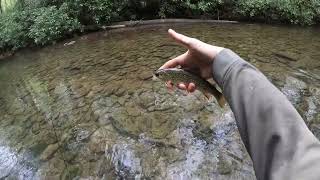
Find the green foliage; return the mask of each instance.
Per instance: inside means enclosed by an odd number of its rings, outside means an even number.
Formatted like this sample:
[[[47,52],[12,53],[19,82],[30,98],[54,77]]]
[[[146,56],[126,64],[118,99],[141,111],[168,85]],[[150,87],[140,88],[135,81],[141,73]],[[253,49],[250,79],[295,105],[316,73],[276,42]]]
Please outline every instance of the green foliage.
[[[16,4],[17,0],[0,0],[0,12],[4,12],[9,11],[14,8],[15,4]]]
[[[30,45],[40,45],[49,44],[70,35],[74,32],[82,29],[82,27],[98,27],[120,20],[163,18],[215,18],[220,17],[230,19],[236,19],[257,20],[267,22],[280,22],[305,25],[314,24],[320,21],[320,0],[0,0],[2,3],[0,8],[4,9],[4,2],[10,2],[10,9],[4,12],[0,12],[0,53],[9,50],[15,50]]]
[[[315,19],[318,14],[319,16],[320,4],[320,0],[239,0],[236,8],[239,13],[243,16],[250,18],[257,18],[272,21],[278,21],[289,22],[295,24],[311,24],[315,23]]]
[[[44,45],[59,39],[75,31],[80,29],[80,24],[77,20],[70,17],[68,15],[64,9],[62,8],[58,9],[54,6],[49,7],[41,8],[40,8],[35,11],[34,14],[35,17],[34,22],[30,27],[30,30],[28,34],[31,39],[33,39],[36,44],[39,44]]]
[[[159,12],[159,16],[162,18],[170,17],[179,15],[182,16],[191,16],[189,17],[196,16],[200,16],[201,14],[214,13],[215,13],[215,11],[219,6],[223,4],[223,0],[200,0],[196,1],[190,0],[166,0],[161,2]]]
[[[126,1],[116,0],[89,0],[91,1],[85,0],[65,0],[63,4],[64,8],[67,9],[69,14],[73,17],[78,19],[82,24],[87,25],[94,24],[98,25],[107,24],[116,19],[119,17],[119,13],[125,5]]]
[[[0,49],[3,51],[12,49],[15,50],[26,45],[28,41],[28,38],[25,32],[26,28],[24,23],[20,23],[21,21],[21,13],[15,12],[9,12],[11,13],[2,14],[0,17]]]
[[[80,24],[77,20],[72,18],[67,15],[66,11],[62,8],[58,9],[54,6],[50,7],[45,7],[33,9],[17,10],[6,13],[0,16],[0,47],[1,51],[10,50],[15,50],[25,46],[34,44],[38,44],[42,45],[50,43],[63,37],[75,31],[80,29]]]

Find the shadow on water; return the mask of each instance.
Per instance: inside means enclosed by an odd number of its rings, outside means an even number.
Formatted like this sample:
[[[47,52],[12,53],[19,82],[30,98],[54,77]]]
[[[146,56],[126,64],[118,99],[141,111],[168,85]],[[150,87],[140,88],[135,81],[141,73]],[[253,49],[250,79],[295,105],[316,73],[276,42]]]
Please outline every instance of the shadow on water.
[[[255,179],[251,161],[241,141],[232,112],[228,106],[221,110],[214,100],[207,101],[199,91],[189,96],[177,90],[173,93],[167,92],[162,82],[150,78],[152,72],[169,59],[183,53],[184,49],[173,43],[165,34],[170,25],[164,25],[104,32],[86,35],[76,39],[74,44],[67,46],[62,43],[31,52],[18,53],[9,60],[0,62],[0,179],[98,179]],[[314,29],[293,28],[264,25],[239,24],[235,25],[190,24],[181,26],[175,25],[175,29],[204,41],[232,49],[261,70],[288,98],[298,110],[316,136],[320,138],[320,73],[319,69],[320,65],[320,36]]]

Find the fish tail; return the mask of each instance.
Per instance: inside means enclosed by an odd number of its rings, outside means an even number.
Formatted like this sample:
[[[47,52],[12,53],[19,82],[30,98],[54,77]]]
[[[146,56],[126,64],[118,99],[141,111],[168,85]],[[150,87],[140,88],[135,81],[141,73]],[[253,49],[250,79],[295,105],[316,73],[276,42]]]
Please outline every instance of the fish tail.
[[[217,99],[218,103],[220,106],[220,107],[224,107],[224,106],[226,103],[225,96],[224,98],[223,94],[220,94],[219,98]]]
[[[226,103],[225,97],[224,97],[222,93],[217,90],[213,85],[211,88],[212,93],[211,91],[212,94],[216,99],[220,107],[223,108]]]

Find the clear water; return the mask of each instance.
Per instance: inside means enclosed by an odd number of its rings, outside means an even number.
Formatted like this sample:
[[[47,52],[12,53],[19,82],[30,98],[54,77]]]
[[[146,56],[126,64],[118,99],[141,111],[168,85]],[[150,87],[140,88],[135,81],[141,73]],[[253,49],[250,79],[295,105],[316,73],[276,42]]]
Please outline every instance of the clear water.
[[[168,179],[255,179],[252,163],[240,139],[233,115],[228,107],[221,109],[214,100],[209,101],[199,92],[189,95],[177,90],[172,93],[168,92],[162,82],[150,78],[152,73],[166,61],[184,52],[184,48],[178,46],[167,37],[166,30],[171,28],[209,43],[230,48],[260,69],[289,99],[299,111],[313,132],[320,138],[320,35],[317,28],[284,27],[253,24],[222,25],[202,24],[184,25],[166,25],[117,30],[92,34],[73,39],[75,43],[71,45],[61,43],[38,50],[24,50],[14,56],[0,62],[0,179]],[[281,54],[292,58],[284,58]]]

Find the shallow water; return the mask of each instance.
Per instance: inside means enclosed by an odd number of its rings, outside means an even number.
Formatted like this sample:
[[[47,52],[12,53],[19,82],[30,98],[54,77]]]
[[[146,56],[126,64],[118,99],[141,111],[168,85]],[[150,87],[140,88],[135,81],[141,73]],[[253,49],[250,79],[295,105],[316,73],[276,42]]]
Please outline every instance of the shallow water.
[[[165,25],[104,32],[91,34],[74,39],[77,43],[66,46],[62,43],[33,51],[23,51],[8,59],[0,62],[0,178],[17,179],[199,179],[255,179],[251,161],[240,139],[233,115],[228,106],[221,109],[214,100],[207,101],[200,92],[188,95],[177,90],[172,93],[168,92],[162,82],[150,78],[153,71],[159,67],[167,60],[184,52],[184,48],[178,46],[167,37],[166,30],[173,27],[178,31],[207,42],[232,49],[261,70],[289,99],[299,111],[313,132],[320,138],[320,35],[315,28],[282,27],[252,24],[215,25],[209,24],[192,24],[190,25]],[[283,54],[292,58],[283,58]]]

